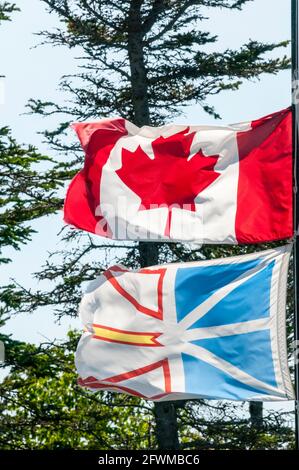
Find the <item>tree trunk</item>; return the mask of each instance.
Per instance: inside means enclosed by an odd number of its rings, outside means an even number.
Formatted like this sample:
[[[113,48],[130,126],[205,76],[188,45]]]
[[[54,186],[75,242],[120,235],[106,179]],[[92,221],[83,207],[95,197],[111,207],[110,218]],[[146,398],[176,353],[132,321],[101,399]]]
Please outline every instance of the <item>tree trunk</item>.
[[[134,124],[138,126],[150,125],[150,115],[148,99],[147,74],[144,57],[142,24],[140,10],[142,1],[138,0],[132,0],[131,3],[128,22],[129,27],[128,34],[128,53],[130,65],[131,86],[134,115]],[[176,409],[172,402],[165,402],[161,403],[155,403],[155,408],[154,412],[156,423],[156,437],[159,449],[175,450],[179,448],[179,444]],[[154,242],[139,242],[140,266],[144,267],[158,264],[159,259],[159,245]]]
[[[131,3],[128,22],[129,27],[128,34],[128,52],[130,67],[131,90],[134,115],[134,124],[138,126],[150,125],[150,116],[148,98],[147,74],[144,57],[142,23],[140,10],[142,1],[138,0],[132,0]]]
[[[262,429],[263,425],[263,403],[261,402],[253,401],[249,403],[249,409],[250,417],[251,427],[256,430],[259,431]]]
[[[156,421],[156,437],[158,444],[158,448],[162,450],[178,450],[179,448],[178,428],[177,421],[176,408],[172,402],[159,402],[155,404],[155,408],[154,412]]]

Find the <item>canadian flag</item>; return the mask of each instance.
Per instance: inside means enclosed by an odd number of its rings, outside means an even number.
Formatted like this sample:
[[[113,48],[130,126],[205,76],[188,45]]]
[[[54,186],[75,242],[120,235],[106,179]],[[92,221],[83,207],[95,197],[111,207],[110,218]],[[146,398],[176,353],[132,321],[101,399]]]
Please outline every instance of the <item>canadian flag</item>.
[[[64,209],[64,220],[75,227],[103,236],[121,240],[160,240],[202,243],[256,243],[293,237],[292,142],[292,126],[291,109],[286,109],[255,121],[238,124],[226,127],[170,125],[156,128],[148,126],[140,128],[125,119],[120,118],[73,124],[86,155],[84,167],[72,180],[67,193]]]

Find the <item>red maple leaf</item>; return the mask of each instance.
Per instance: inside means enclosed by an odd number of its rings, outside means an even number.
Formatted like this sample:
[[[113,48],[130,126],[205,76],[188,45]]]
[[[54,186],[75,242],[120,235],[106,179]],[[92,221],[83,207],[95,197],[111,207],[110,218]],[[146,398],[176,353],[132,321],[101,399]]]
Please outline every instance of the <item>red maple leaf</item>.
[[[122,167],[116,172],[123,182],[136,194],[141,198],[141,204],[139,210],[147,210],[157,207],[168,207],[169,212],[165,235],[169,235],[171,219],[171,211],[173,206],[195,211],[195,205],[194,201],[198,194],[218,178],[219,174],[213,170],[220,155],[205,156],[201,150],[189,159],[191,146],[195,133],[189,133],[189,127],[184,130],[171,136],[165,138],[161,136],[152,142],[153,153],[155,158],[151,159],[140,146],[133,152],[122,148]]]

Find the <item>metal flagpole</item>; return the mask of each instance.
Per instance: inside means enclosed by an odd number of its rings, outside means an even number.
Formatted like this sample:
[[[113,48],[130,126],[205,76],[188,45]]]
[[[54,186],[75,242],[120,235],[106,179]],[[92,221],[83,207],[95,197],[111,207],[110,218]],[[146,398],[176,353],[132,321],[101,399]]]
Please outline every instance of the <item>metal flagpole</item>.
[[[299,176],[299,133],[298,135],[299,114],[299,29],[298,19],[299,11],[298,0],[292,0],[292,104],[293,126],[293,154],[294,176],[294,226],[295,230],[294,245],[294,322],[295,358],[295,388],[296,392],[295,413],[296,450],[299,450],[299,366],[298,362],[299,358],[298,350],[299,346],[299,235],[298,231],[299,221],[299,194],[298,190]]]

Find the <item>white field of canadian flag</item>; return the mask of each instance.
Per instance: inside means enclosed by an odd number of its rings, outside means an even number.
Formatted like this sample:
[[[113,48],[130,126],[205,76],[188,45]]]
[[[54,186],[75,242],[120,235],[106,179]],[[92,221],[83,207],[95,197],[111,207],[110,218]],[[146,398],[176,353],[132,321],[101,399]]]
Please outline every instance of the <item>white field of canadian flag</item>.
[[[137,127],[129,121],[120,118],[73,124],[86,155],[84,167],[75,177],[70,184],[65,201],[64,216],[65,221],[75,227],[103,236],[118,240],[179,241],[203,243],[249,244],[291,238],[293,234],[292,141],[291,109],[286,109],[255,121],[228,126],[200,126],[168,125],[161,127]]]

